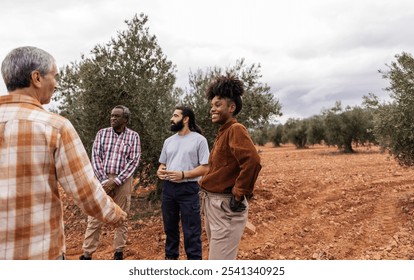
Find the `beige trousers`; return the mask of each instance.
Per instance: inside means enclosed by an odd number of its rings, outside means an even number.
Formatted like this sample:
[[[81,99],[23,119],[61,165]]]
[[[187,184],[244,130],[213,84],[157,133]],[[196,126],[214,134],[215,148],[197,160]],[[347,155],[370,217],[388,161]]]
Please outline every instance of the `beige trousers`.
[[[103,223],[94,217],[88,216],[88,222],[87,227],[84,238],[83,246],[82,246],[85,256],[91,256],[97,249],[99,245],[99,241],[102,227]],[[131,177],[124,182],[124,184],[114,189],[114,194],[113,199],[116,204],[123,210],[127,213],[129,213],[131,202],[131,196],[133,185],[132,187],[133,178]],[[127,233],[128,225],[127,220],[120,226],[115,228],[113,245],[115,251],[119,252],[123,250],[126,245],[127,239]]]
[[[248,204],[246,199],[242,202],[246,205],[246,209],[242,212],[233,212],[230,208],[230,202],[231,194],[219,194],[202,191],[201,197],[202,199],[202,208],[204,216],[205,229],[209,244],[209,260],[235,260],[237,256],[239,244],[244,231],[248,216]]]

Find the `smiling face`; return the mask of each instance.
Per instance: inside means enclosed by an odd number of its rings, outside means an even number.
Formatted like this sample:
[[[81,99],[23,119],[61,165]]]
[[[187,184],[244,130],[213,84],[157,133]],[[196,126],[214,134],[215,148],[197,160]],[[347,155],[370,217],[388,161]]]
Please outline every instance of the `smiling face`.
[[[210,113],[212,122],[215,123],[222,125],[231,119],[236,108],[235,103],[232,101],[226,98],[220,98],[219,96],[215,96],[211,101],[211,106]]]

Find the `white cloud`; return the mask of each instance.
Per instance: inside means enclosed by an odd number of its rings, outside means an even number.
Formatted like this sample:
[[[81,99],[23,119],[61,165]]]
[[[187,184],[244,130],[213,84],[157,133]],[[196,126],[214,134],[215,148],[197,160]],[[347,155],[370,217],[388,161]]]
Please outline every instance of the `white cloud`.
[[[189,72],[216,66],[224,68],[235,63],[237,59],[245,58],[247,63],[260,63],[264,82],[271,86],[272,90],[282,103],[284,116],[308,117],[334,105],[335,101],[341,100],[348,105],[360,105],[363,95],[372,92],[381,96],[388,95],[382,90],[386,84],[377,71],[394,59],[394,55],[404,51],[414,53],[414,3],[410,0],[317,0],[311,1],[301,0],[279,1],[258,0],[196,1],[187,0],[167,1],[122,0],[118,1],[103,0],[39,1],[35,4],[27,0],[16,0],[3,2],[0,12],[1,59],[14,47],[24,45],[36,45],[54,54],[59,67],[80,59],[82,54],[88,55],[95,45],[107,43],[120,30],[126,30],[125,20],[129,20],[136,14],[145,13],[149,19],[148,25],[150,33],[156,35],[162,50],[177,67],[177,86],[187,87]],[[5,86],[0,82],[0,92],[5,93]]]

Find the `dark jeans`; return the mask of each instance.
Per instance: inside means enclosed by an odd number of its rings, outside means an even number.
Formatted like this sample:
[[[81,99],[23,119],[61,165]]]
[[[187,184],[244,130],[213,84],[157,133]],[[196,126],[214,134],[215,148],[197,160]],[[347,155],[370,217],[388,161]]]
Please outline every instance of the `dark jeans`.
[[[166,258],[174,259],[178,259],[179,255],[180,236],[179,223],[181,217],[181,222],[184,239],[184,246],[187,257],[190,260],[202,260],[201,233],[201,217],[200,210],[199,187],[198,182],[192,182],[176,183],[165,181],[163,185],[162,200],[162,211],[164,227],[164,230],[166,234],[165,253]]]

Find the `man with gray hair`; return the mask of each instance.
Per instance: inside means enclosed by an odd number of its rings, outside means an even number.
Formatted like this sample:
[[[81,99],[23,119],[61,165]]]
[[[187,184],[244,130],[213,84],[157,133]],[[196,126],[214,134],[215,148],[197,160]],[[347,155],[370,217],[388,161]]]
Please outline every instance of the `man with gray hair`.
[[[124,211],[128,213],[130,209],[131,195],[133,188],[132,182],[134,173],[139,163],[141,153],[140,142],[140,138],[137,132],[127,128],[130,118],[130,110],[121,104],[113,108],[111,112],[110,119],[111,127],[106,128],[99,130],[95,138],[92,151],[92,161],[95,174],[103,186],[105,190]],[[80,257],[81,260],[92,260],[92,255],[98,248],[102,225],[100,220],[90,216],[88,219],[88,223],[83,244],[83,249],[84,253]],[[114,241],[114,260],[123,260],[124,256],[123,252],[127,241],[127,232],[128,228],[127,221],[115,228]]]
[[[59,184],[67,194],[73,197],[76,204],[86,213],[104,222],[117,226],[126,220],[126,213],[108,196],[95,176],[87,154],[77,133],[70,121],[61,116],[44,110],[42,105],[49,103],[57,85],[56,78],[58,71],[54,58],[48,53],[36,47],[20,47],[11,51],[2,62],[1,72],[9,94],[0,97],[0,259],[64,259],[65,249],[65,241],[62,202],[59,190]]]

